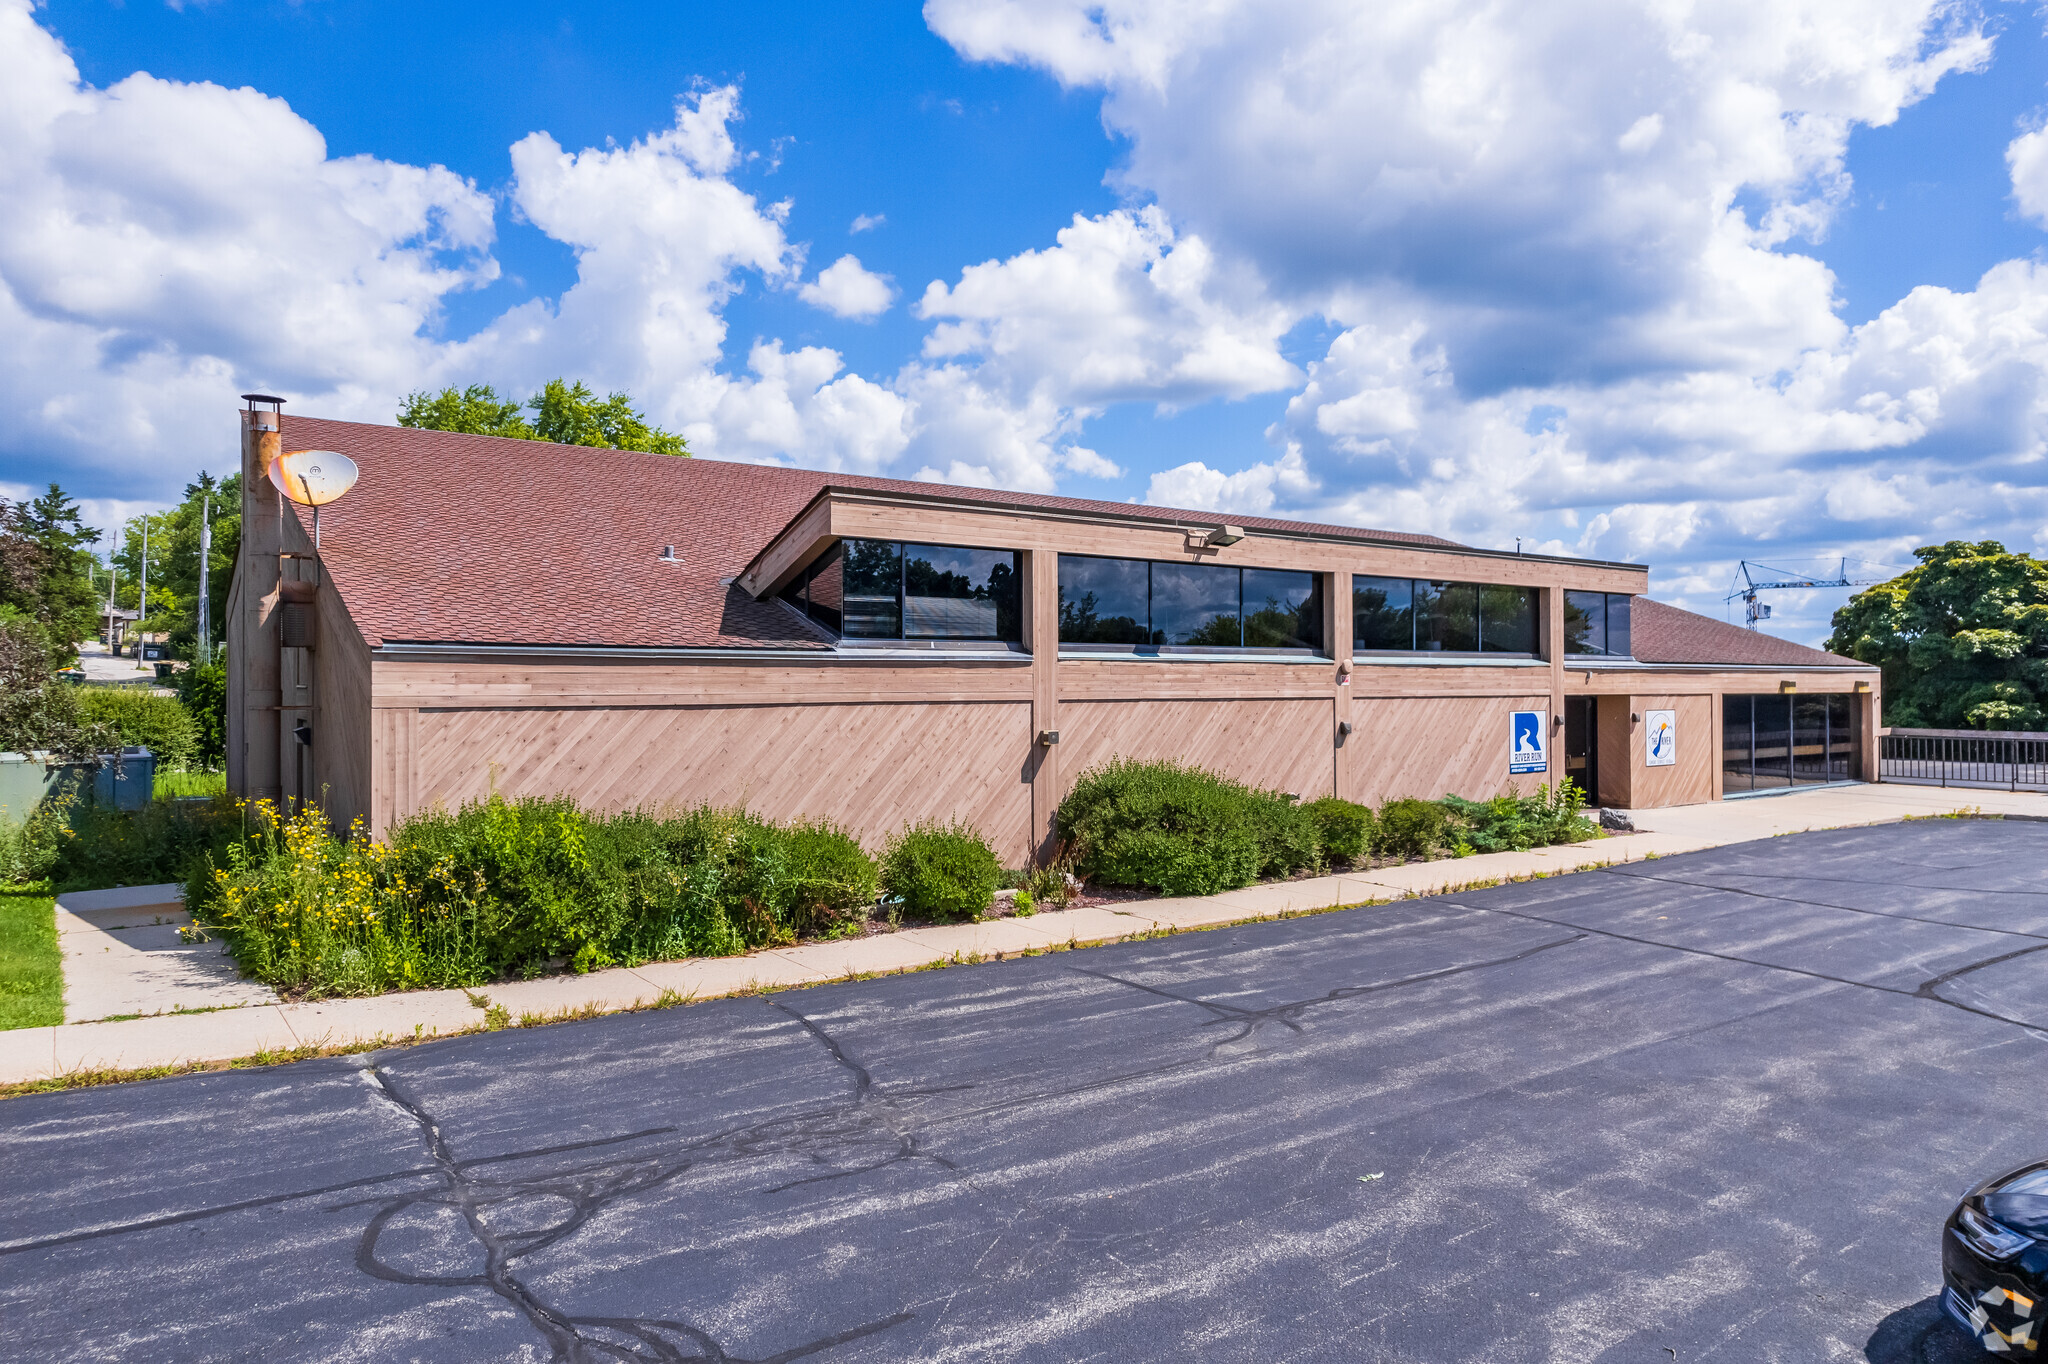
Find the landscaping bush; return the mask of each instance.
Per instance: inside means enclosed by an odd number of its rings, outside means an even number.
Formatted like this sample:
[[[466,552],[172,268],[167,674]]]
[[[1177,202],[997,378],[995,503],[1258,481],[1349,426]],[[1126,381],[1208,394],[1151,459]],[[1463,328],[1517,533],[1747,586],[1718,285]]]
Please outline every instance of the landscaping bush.
[[[935,823],[908,826],[889,840],[881,860],[880,883],[885,896],[900,899],[903,912],[920,917],[974,919],[989,909],[1004,872],[992,849],[971,826],[958,822],[946,826]]]
[[[827,821],[798,821],[786,830],[790,887],[784,901],[789,925],[800,936],[836,937],[857,931],[872,911],[878,896],[878,867],[851,835]]]
[[[833,936],[857,928],[876,900],[876,865],[842,829],[816,820],[782,829],[742,810],[705,807],[670,817],[634,812],[605,817],[587,815],[568,798],[496,798],[412,816],[394,828],[389,847],[371,841],[360,827],[338,837],[315,809],[285,818],[266,802],[233,805],[244,821],[236,836],[203,860],[188,883],[188,903],[199,921],[221,931],[244,970],[275,987],[308,996],[374,993],[395,988],[473,986],[568,966],[575,970],[693,955],[728,955],[807,934]]]
[[[1354,862],[1370,856],[1374,842],[1375,822],[1372,811],[1364,805],[1334,797],[1325,797],[1302,807],[1316,823],[1324,855],[1328,858]]]
[[[1205,895],[1246,886],[1263,876],[1289,875],[1321,864],[1321,841],[1315,816],[1279,794],[1255,790],[1199,768],[1174,764],[1115,760],[1085,772],[1056,813],[1057,832],[1074,848],[1078,873],[1114,884],[1149,886],[1173,895]]]
[[[1508,792],[1485,802],[1475,802],[1448,795],[1441,802],[1449,817],[1448,834],[1472,852],[1515,851],[1554,844],[1580,841],[1595,836],[1596,826],[1581,815],[1585,796],[1568,777],[1553,786],[1545,785],[1534,795],[1522,797]]]
[[[1445,809],[1435,802],[1413,798],[1390,801],[1378,812],[1376,850],[1381,856],[1404,859],[1428,857],[1442,846],[1447,821]]]
[[[195,759],[198,749],[198,731],[187,711],[175,697],[159,696],[145,690],[109,687],[84,687],[77,690],[78,707],[86,724],[101,723],[113,728],[122,746],[145,746],[155,755],[159,769],[183,769]]]
[[[196,921],[221,932],[244,972],[275,987],[311,996],[368,994],[408,987],[453,987],[479,984],[491,977],[489,942],[503,920],[478,869],[459,874],[448,856],[406,874],[387,847],[370,840],[359,825],[345,838],[334,835],[321,812],[311,806],[286,819],[265,800],[244,806],[248,829],[187,883],[186,902]]]

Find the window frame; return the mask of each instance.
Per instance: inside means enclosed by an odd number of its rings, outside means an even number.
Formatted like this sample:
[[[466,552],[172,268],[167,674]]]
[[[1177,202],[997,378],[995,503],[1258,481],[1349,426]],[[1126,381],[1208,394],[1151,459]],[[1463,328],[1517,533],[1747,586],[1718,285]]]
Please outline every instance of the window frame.
[[[1382,574],[1355,574],[1351,576],[1352,592],[1353,656],[1365,658],[1415,658],[1463,660],[1542,660],[1540,588],[1528,585],[1410,577]],[[1382,591],[1381,584],[1408,582],[1407,604],[1395,613],[1407,615],[1411,642],[1408,648],[1361,647],[1356,643],[1360,591]],[[1487,593],[1494,590],[1529,594],[1529,621],[1532,648],[1527,652],[1488,647],[1485,604]],[[1454,593],[1461,600],[1469,594],[1471,649],[1436,649],[1424,647],[1425,613],[1434,613],[1437,603]]]
[[[1059,652],[1116,657],[1175,657],[1216,656],[1316,660],[1329,660],[1327,609],[1329,573],[1310,569],[1281,568],[1255,564],[1189,564],[1183,561],[1140,558],[1110,555],[1060,553],[1055,605],[1057,645]],[[1146,643],[1107,643],[1069,639],[1065,631],[1066,584],[1063,573],[1072,560],[1144,566],[1146,619],[1141,623]],[[1173,644],[1162,641],[1155,626],[1157,594],[1153,570],[1157,566],[1236,573],[1236,618],[1239,644]],[[1308,646],[1246,645],[1245,576],[1247,572],[1298,574],[1308,580],[1309,594],[1301,605],[1307,607],[1317,639]]]
[[[881,540],[877,538],[841,536],[813,558],[775,595],[819,628],[828,631],[840,643],[863,647],[886,647],[892,644],[919,646],[999,646],[1009,649],[1020,649],[1027,629],[1024,617],[1024,551],[981,545],[948,544],[934,541]],[[1003,604],[997,600],[997,635],[911,634],[905,632],[909,549],[958,550],[972,553],[1010,556],[1015,596],[1013,607],[1015,638],[1001,634]],[[847,601],[845,565],[850,553],[847,547],[856,543],[892,546],[894,550],[896,589],[894,596],[896,633],[888,635],[848,634],[844,628]],[[841,565],[841,602],[838,625],[819,617],[817,608],[810,602],[810,586],[819,570],[835,563]]]

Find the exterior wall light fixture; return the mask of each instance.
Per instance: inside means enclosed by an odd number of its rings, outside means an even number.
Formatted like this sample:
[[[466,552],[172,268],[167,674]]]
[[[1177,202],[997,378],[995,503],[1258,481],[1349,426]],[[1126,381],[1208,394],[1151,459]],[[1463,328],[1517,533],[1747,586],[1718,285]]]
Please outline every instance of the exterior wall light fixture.
[[[1868,694],[1872,691],[1871,683],[1866,680],[1862,681],[1858,681],[1854,683],[1854,691],[1858,694]]]
[[[1798,689],[1797,682],[1793,680],[1781,680],[1778,686],[1778,691],[1782,694],[1788,694],[1795,693]]]
[[[1038,735],[1038,743],[1045,748],[1058,745],[1060,741],[1060,733],[1056,730],[1041,730]]]

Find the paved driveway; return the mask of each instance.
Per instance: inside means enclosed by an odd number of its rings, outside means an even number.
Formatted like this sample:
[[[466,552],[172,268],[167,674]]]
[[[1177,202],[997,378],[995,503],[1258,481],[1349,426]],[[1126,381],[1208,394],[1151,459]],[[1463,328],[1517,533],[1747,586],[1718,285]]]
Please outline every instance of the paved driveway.
[[[1967,1341],[1936,1318],[1938,1223],[1958,1190],[1980,1174],[2048,1152],[2040,1104],[2048,1005],[2048,824],[1938,821],[1799,836],[1441,899],[447,1042],[378,1055],[0,1102],[0,1332],[10,1357],[49,1359],[1374,1360],[1940,1360],[1966,1358]]]

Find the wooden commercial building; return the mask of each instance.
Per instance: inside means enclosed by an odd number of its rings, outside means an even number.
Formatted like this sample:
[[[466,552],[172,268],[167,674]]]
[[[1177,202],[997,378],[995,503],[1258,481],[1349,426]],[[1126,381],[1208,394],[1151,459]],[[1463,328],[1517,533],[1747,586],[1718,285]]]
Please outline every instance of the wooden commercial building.
[[[909,820],[965,818],[1016,865],[1044,845],[1056,804],[1081,771],[1116,756],[1187,761],[1302,797],[1489,796],[1570,775],[1608,807],[1659,807],[1800,782],[1872,780],[1882,678],[1875,668],[1649,601],[1645,566],[1479,550],[1427,536],[308,419],[256,404],[243,413],[243,522],[230,610],[229,782],[237,792],[316,801],[379,832],[410,812],[501,795],[566,793],[597,809],[740,803],[772,817],[828,816],[874,842]],[[317,554],[308,514],[283,502],[263,474],[271,458],[296,449],[340,450],[361,468],[356,490],[324,511]]]

